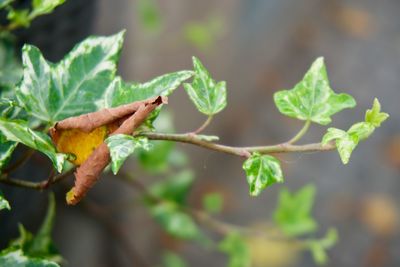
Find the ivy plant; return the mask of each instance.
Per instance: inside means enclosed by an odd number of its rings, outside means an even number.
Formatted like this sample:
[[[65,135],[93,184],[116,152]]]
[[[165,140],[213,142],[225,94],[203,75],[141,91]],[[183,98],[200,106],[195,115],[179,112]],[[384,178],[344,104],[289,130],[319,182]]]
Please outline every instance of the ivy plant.
[[[373,100],[372,108],[366,111],[364,121],[353,124],[347,131],[330,127],[319,143],[297,144],[313,123],[325,126],[331,123],[334,115],[343,110],[356,107],[356,102],[352,96],[331,88],[325,63],[322,57],[316,59],[304,76],[292,89],[276,91],[273,98],[278,111],[284,115],[304,122],[304,126],[289,140],[280,144],[238,147],[220,144],[218,136],[201,134],[216,116],[227,107],[227,82],[216,80],[198,57],[192,57],[193,69],[177,71],[160,75],[146,82],[126,81],[116,73],[124,41],[124,30],[109,36],[91,36],[79,43],[58,62],[48,62],[39,48],[29,44],[23,45],[21,60],[17,60],[9,39],[2,38],[0,48],[5,51],[4,62],[0,62],[0,183],[39,190],[50,188],[75,172],[75,191],[69,191],[67,199],[75,198],[75,203],[88,200],[84,196],[110,164],[113,177],[121,179],[141,193],[141,201],[149,214],[165,233],[173,238],[197,243],[202,247],[225,253],[228,267],[246,267],[252,265],[252,252],[249,245],[249,236],[259,236],[260,232],[248,226],[240,226],[219,220],[216,216],[223,212],[225,198],[217,192],[208,192],[203,195],[201,208],[195,207],[188,200],[190,189],[196,186],[195,174],[189,169],[189,159],[173,144],[184,143],[239,157],[243,160],[243,177],[247,182],[250,197],[255,197],[267,190],[277,190],[276,183],[284,183],[284,170],[276,153],[283,153],[337,150],[343,163],[348,164],[352,152],[360,142],[368,138],[390,116],[382,111],[378,99]],[[316,190],[313,185],[307,185],[292,194],[287,188],[280,191],[278,205],[270,221],[274,226],[275,238],[296,244],[304,250],[310,250],[317,264],[326,263],[328,251],[337,241],[337,231],[330,228],[324,238],[315,237],[318,224],[312,213]],[[50,194],[48,212],[37,234],[33,235],[20,225],[20,236],[0,252],[0,266],[58,266],[62,261],[50,237],[55,215],[55,198]],[[197,110],[207,117],[197,129],[182,133],[175,133],[170,114],[163,106],[180,86],[184,89]],[[16,9],[12,0],[0,1],[0,8],[7,13],[8,23],[0,28],[4,33],[20,27],[28,27],[34,18],[50,13],[65,1],[32,0],[31,9]],[[48,179],[37,182],[13,178],[13,171],[37,151],[48,157],[54,169]],[[144,183],[123,165],[137,158],[141,171],[166,178],[150,184]],[[163,266],[186,266],[185,261],[173,251],[167,251],[161,259]],[[143,19],[151,27],[159,27],[153,6],[142,6],[146,13]],[[0,195],[0,212],[12,212],[6,193]],[[206,226],[220,235],[219,241],[209,237],[202,226]],[[17,145],[27,152],[22,158],[14,160]],[[73,162],[78,156],[83,159],[83,163]],[[79,154],[81,150],[90,151],[83,156]],[[262,232],[261,236],[269,237],[268,232]]]

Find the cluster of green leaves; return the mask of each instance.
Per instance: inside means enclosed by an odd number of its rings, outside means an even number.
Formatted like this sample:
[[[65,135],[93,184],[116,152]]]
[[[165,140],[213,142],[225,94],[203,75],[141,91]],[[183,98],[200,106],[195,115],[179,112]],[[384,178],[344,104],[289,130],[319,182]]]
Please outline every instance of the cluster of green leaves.
[[[7,89],[0,92],[0,172],[7,164],[17,144],[22,144],[47,155],[59,173],[63,170],[67,156],[57,152],[49,137],[41,129],[47,129],[59,120],[109,107],[113,107],[161,95],[169,95],[182,84],[192,102],[199,111],[210,118],[223,110],[227,104],[227,90],[225,81],[216,82],[198,58],[193,58],[193,71],[187,70],[166,74],[144,83],[127,82],[115,74],[124,38],[124,31],[108,37],[90,37],[78,44],[59,63],[53,63],[46,60],[38,48],[31,45],[24,45],[22,52],[22,69],[21,73],[0,82]],[[186,170],[186,160],[180,153],[173,149],[174,145],[169,142],[151,142],[144,138],[122,135],[117,135],[105,139],[111,153],[113,174],[117,174],[125,160],[130,156],[135,154],[144,169],[165,174],[170,162],[184,170],[174,174],[168,179],[152,186],[150,190],[152,196],[163,201],[146,200],[146,205],[151,215],[170,235],[183,239],[197,239],[200,234],[198,227],[191,217],[184,211],[186,197],[194,178],[192,173]],[[344,109],[354,107],[356,102],[349,94],[336,94],[330,87],[323,58],[318,58],[312,65],[301,81],[292,90],[283,90],[274,94],[274,101],[279,111],[285,115],[310,123],[326,125],[332,121],[331,116]],[[281,193],[279,205],[274,217],[277,224],[285,234],[291,237],[314,232],[317,226],[310,213],[314,197],[314,188],[307,187],[292,196],[287,190]],[[375,100],[373,108],[367,111],[365,121],[353,125],[347,132],[330,127],[322,141],[323,145],[335,140],[340,156],[346,164],[351,153],[360,140],[367,138],[389,115],[380,111],[379,101]],[[267,187],[278,182],[283,182],[284,176],[278,159],[272,156],[253,153],[243,164],[249,186],[250,195],[257,196]],[[239,234],[235,233],[226,237],[219,246],[220,250],[230,256],[230,267],[243,267],[249,265],[249,251]],[[33,9],[10,17],[25,27],[24,16],[31,18],[50,11],[63,1],[38,1],[33,1]],[[157,109],[140,130],[157,130],[172,133],[173,128],[165,113]],[[311,240],[307,243],[319,263],[324,260],[324,251],[332,245],[335,234],[329,233],[327,237],[321,240]],[[12,255],[24,257],[41,256],[32,252],[31,245],[21,245],[3,253],[3,261],[9,260]],[[217,213],[221,208],[223,202],[217,194],[206,196],[203,201],[205,210],[211,213]],[[0,207],[9,208],[7,201],[0,195]],[[20,244],[35,243],[33,237],[26,237]],[[212,136],[200,136],[204,141],[213,142],[216,138]],[[6,57],[5,66],[9,60],[13,57]],[[183,83],[192,77],[191,83]]]
[[[315,199],[315,187],[312,185],[306,185],[295,193],[291,193],[285,188],[280,191],[278,204],[275,210],[273,219],[276,224],[285,235],[289,237],[300,237],[306,234],[311,234],[316,232],[318,225],[312,214],[312,210]],[[321,264],[326,263],[328,258],[326,252],[329,249],[337,242],[337,233],[335,229],[329,229],[325,237],[320,239],[308,239],[302,242],[304,248],[310,250],[316,263]]]
[[[194,180],[194,175],[190,170],[185,170],[166,179],[166,180],[153,184],[150,189],[150,194],[161,201],[152,201],[152,199],[148,199],[147,204],[150,213],[157,222],[162,226],[164,230],[172,236],[182,239],[194,239],[199,237],[200,233],[196,224],[193,220],[184,210],[186,203],[187,196]]]
[[[58,267],[62,259],[58,253],[51,239],[51,232],[54,224],[55,214],[55,203],[54,194],[49,194],[49,202],[47,212],[42,224],[35,236],[28,232],[20,223],[19,227],[20,237],[10,242],[10,246],[0,252],[0,266],[8,266],[23,267],[27,266],[38,267]]]
[[[333,140],[335,140],[338,151],[343,164],[347,164],[353,151],[356,147],[360,141],[367,139],[382,122],[386,120],[390,116],[386,113],[381,112],[381,106],[378,99],[374,99],[373,106],[371,110],[367,110],[365,116],[365,121],[356,123],[350,127],[348,131],[343,130],[335,128],[329,128],[324,136],[322,140],[322,144],[326,144]]]
[[[112,107],[160,95],[168,95],[184,81],[194,74],[190,71],[181,71],[160,76],[146,83],[126,83],[120,77],[116,76],[116,70],[122,46],[124,33],[120,33],[107,37],[90,37],[79,44],[57,64],[46,61],[37,47],[25,45],[22,52],[23,70],[23,78],[17,87],[14,95],[9,95],[11,99],[3,97],[3,91],[1,101],[10,109],[10,102],[21,108],[25,116],[15,118],[4,114],[0,119],[1,143],[1,165],[5,165],[16,143],[20,143],[46,154],[52,161],[57,170],[61,171],[67,155],[57,153],[51,141],[46,134],[31,128],[47,128],[58,121],[69,117],[91,112],[107,107]],[[121,164],[113,162],[113,169],[115,173]],[[112,143],[116,145],[121,144],[120,135]],[[123,160],[127,156],[119,155],[117,162]],[[130,142],[132,146],[136,145],[135,139]],[[129,148],[132,152],[135,148]]]
[[[55,8],[65,2],[65,0],[33,0],[31,4],[31,8],[18,9],[14,8],[12,4],[14,4],[15,0],[0,0],[0,9],[6,9],[8,13],[7,14],[7,18],[9,21],[8,29],[11,30],[20,27],[29,27],[32,21],[36,18],[40,16],[52,13]]]
[[[300,249],[306,250],[310,251],[314,259],[317,264],[324,264],[328,261],[327,250],[333,247],[338,240],[336,229],[329,229],[324,237],[320,238],[302,238],[306,235],[314,234],[317,231],[318,225],[312,214],[312,210],[315,200],[315,194],[316,190],[313,185],[306,185],[298,190],[297,192],[291,193],[285,188],[281,189],[279,196],[279,200],[276,206],[273,216],[273,220],[282,236],[278,235],[276,238],[282,237],[282,240],[294,240],[298,244]],[[220,251],[226,254],[229,258],[228,263],[228,267],[246,267],[251,266],[252,255],[248,245],[252,238],[247,239],[244,233],[233,232],[225,236],[218,246]]]
[[[194,75],[193,71],[180,71],[163,75],[145,83],[127,83],[115,74],[123,41],[124,32],[107,37],[90,37],[76,45],[74,49],[59,62],[55,64],[47,61],[37,47],[25,45],[22,52],[22,80],[13,88],[18,81],[14,81],[10,89],[2,90],[0,104],[1,111],[0,124],[0,171],[5,168],[16,145],[20,143],[45,154],[51,159],[56,169],[61,172],[67,155],[61,154],[57,152],[49,137],[39,129],[46,129],[57,121],[108,107],[112,107],[161,95],[169,95],[185,81]],[[174,162],[186,161],[180,153],[173,150],[171,143],[161,142],[150,144],[146,139],[123,135],[118,135],[106,140],[111,150],[113,172],[117,173],[122,164],[128,156],[136,151],[143,166],[153,166],[158,159],[160,165],[165,166],[166,158],[174,158]],[[151,212],[156,219],[171,232],[188,238],[195,235],[197,228],[191,217],[181,211],[172,203],[151,207]],[[26,256],[21,251],[4,251],[4,260],[16,256]],[[8,207],[6,200],[1,196],[2,207]],[[155,120],[159,114],[159,109],[150,120]],[[152,153],[145,152],[148,147],[152,147]],[[182,173],[177,176],[188,176],[189,174]]]
[[[345,94],[336,94],[330,87],[327,73],[323,58],[318,58],[312,65],[303,78],[293,89],[279,91],[274,94],[274,101],[279,111],[284,115],[305,121],[307,125],[312,122],[323,125],[326,125],[332,122],[331,116],[346,108],[351,108],[355,107],[356,103],[352,96]],[[322,140],[322,145],[326,145],[330,140],[336,140],[336,145],[343,162],[347,163],[353,150],[360,140],[362,140],[370,136],[376,127],[379,127],[382,122],[387,119],[388,114],[380,112],[380,105],[377,99],[375,99],[373,108],[367,112],[365,122],[358,123],[352,126],[347,132],[334,128],[329,128],[327,133]],[[255,153],[244,162],[243,167],[247,175],[247,180],[249,184],[250,195],[257,196],[265,188],[277,182],[283,182],[283,177],[281,168],[277,159],[271,156]]]

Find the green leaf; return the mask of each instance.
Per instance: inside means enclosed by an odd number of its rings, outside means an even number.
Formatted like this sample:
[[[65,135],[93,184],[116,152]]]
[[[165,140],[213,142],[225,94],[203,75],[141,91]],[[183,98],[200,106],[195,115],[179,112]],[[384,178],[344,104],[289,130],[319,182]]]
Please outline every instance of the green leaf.
[[[24,9],[18,10],[19,9],[10,8],[7,15],[7,19],[11,21],[11,23],[16,25],[24,27],[28,27],[30,25],[31,21],[31,20],[29,16],[29,11],[28,9]]]
[[[17,249],[21,249],[24,251],[25,251],[27,246],[31,241],[33,239],[33,235],[29,231],[28,232],[20,222],[18,225],[19,234],[20,234],[18,238],[15,239],[10,242],[10,246],[6,250],[11,249],[9,250]]]
[[[381,113],[379,101],[375,99],[372,109],[366,111],[365,122],[360,122],[353,125],[350,128],[347,132],[336,128],[329,128],[324,136],[323,135],[322,144],[324,145],[333,140],[336,140],[336,146],[343,164],[347,164],[351,156],[353,150],[355,149],[359,142],[367,138],[374,132],[375,128],[379,127],[383,121],[384,121],[390,116],[386,113]]]
[[[0,0],[0,9],[1,9],[9,5],[15,1],[13,0]]]
[[[323,146],[324,145],[328,144],[331,141],[337,139],[344,138],[347,134],[348,133],[340,129],[334,128],[328,128],[327,132],[323,137],[321,142]]]
[[[191,84],[185,83],[184,87],[188,94],[190,98],[200,112],[206,115],[211,116],[219,112],[225,108],[227,104],[226,95],[226,85],[225,81],[223,81],[216,83],[211,77],[208,71],[196,57],[193,57],[193,63],[195,72],[195,76]]]
[[[219,36],[221,36],[224,32],[224,21],[219,17],[209,17],[202,21],[195,21],[189,22],[184,25],[183,33],[185,40],[195,47],[200,50],[206,52],[214,46]]]
[[[55,148],[52,143],[51,139],[45,134],[33,130],[28,127],[26,122],[18,120],[10,120],[0,117],[0,132],[8,139],[6,140],[22,143],[25,145],[41,152],[48,156],[53,163],[54,167],[60,172],[62,171],[63,165],[67,155],[63,154],[57,153]]]
[[[122,165],[129,156],[134,153],[137,148],[141,148],[145,150],[149,150],[151,148],[151,144],[149,143],[147,138],[141,137],[134,137],[130,135],[119,134],[117,135],[113,135],[107,138],[105,141],[109,148],[112,161],[112,170],[115,175],[117,174]]]
[[[2,36],[0,39],[0,91],[11,90],[13,91],[15,84],[21,79],[22,75],[22,66],[17,59],[14,46],[15,46],[15,41],[11,38]],[[2,96],[3,98],[3,92],[1,92]]]
[[[331,248],[337,243],[338,239],[338,235],[336,229],[330,228],[332,229],[329,229],[325,237],[321,239],[317,240],[312,240],[308,242],[308,246],[312,254],[314,260],[316,264],[322,265],[326,264],[328,260],[328,256],[327,255],[326,250]]]
[[[0,210],[6,209],[10,210],[11,208],[8,201],[4,198],[3,194],[0,190]]]
[[[350,134],[349,133],[339,129],[333,128],[329,128],[324,136],[322,140],[322,144],[326,144],[330,141],[336,139],[336,146],[341,159],[344,165],[348,163],[352,153],[354,149],[355,149],[359,142],[359,138],[356,133]]]
[[[287,116],[296,118],[302,120],[309,120],[319,124],[326,125],[331,122],[331,116],[340,111],[347,108],[352,108],[357,104],[351,95],[345,94],[335,94],[334,92],[330,87],[328,78],[323,58],[318,58],[305,75],[302,81],[297,84],[292,90],[284,90],[274,93],[274,101],[280,112]]]
[[[171,164],[176,161],[176,154],[174,148],[175,144],[173,142],[163,141],[151,141],[152,147],[150,151],[139,149],[138,158],[140,164],[143,169],[152,174],[159,174],[165,172],[170,168]],[[158,116],[154,122],[155,129],[160,132],[173,132],[172,114],[164,111]]]
[[[251,260],[249,247],[239,234],[235,233],[231,233],[224,238],[220,243],[218,247],[220,251],[228,255],[229,259],[228,266],[231,267],[251,267]]]
[[[245,161],[242,168],[246,171],[247,181],[249,185],[249,189],[250,195],[255,196],[259,195],[263,189],[275,183],[282,183],[284,180],[283,174],[279,162],[276,158],[269,155],[262,155],[255,153]]]
[[[9,160],[17,145],[17,143],[16,142],[12,142],[6,141],[4,136],[3,136],[1,132],[0,133],[0,174],[2,170],[7,164],[8,164]]]
[[[279,226],[284,233],[290,236],[295,236],[304,234],[312,232],[317,229],[317,223],[312,217],[311,213],[314,202],[315,194],[315,187],[311,185],[305,186],[296,193],[290,194],[290,192],[286,189],[281,190],[279,196],[279,201],[274,213],[274,219],[275,223]]]
[[[165,267],[186,267],[187,265],[185,261],[177,254],[171,251],[167,251],[163,254],[162,259],[162,266]]]
[[[155,0],[139,0],[137,3],[138,16],[142,25],[143,25],[146,30],[153,31],[157,31],[161,28],[162,22],[160,11]]]
[[[150,207],[150,211],[155,220],[163,227],[166,232],[175,237],[182,239],[193,239],[199,236],[199,231],[195,223],[191,217],[185,213],[180,210],[175,203],[169,202],[163,202]]]
[[[372,123],[366,122],[360,122],[351,126],[349,130],[346,132],[351,136],[356,136],[359,142],[366,139],[374,132],[375,128]]]
[[[374,100],[372,109],[366,111],[365,120],[365,121],[370,123],[375,127],[380,127],[381,123],[386,120],[389,116],[389,114],[381,112],[381,106],[378,99],[376,97]]]
[[[144,83],[125,83],[119,76],[114,80],[107,90],[105,102],[105,107],[114,107],[130,103],[135,101],[139,101],[158,96],[167,96],[169,95],[182,84],[182,82],[188,79],[193,76],[193,71],[179,71],[160,76],[155,78],[148,82]]]
[[[174,147],[174,143],[166,141],[153,141],[149,143],[152,145],[152,149],[150,151],[140,150],[138,154],[138,159],[140,164],[143,169],[152,174],[157,174],[162,173],[168,170],[169,166],[168,160],[172,152]]]
[[[1,266],[60,266],[55,262],[60,262],[62,259],[55,248],[51,238],[51,233],[54,222],[55,214],[55,201],[54,194],[49,194],[49,202],[46,216],[36,236],[34,236],[29,232],[19,223],[19,227],[20,237],[10,243],[10,246],[1,252],[0,253],[0,261],[15,260],[14,256],[18,256],[21,262],[20,265],[0,265]]]
[[[45,60],[38,48],[27,44],[23,48],[23,78],[17,89],[17,96],[19,101],[29,114],[43,121],[51,124],[63,119],[95,111],[99,108],[99,103],[104,100],[104,93],[114,79],[118,59],[123,41],[124,31],[109,37],[90,37],[80,43],[57,64],[53,64]]]
[[[222,210],[223,204],[223,199],[220,193],[208,193],[202,198],[203,207],[207,212],[212,213],[218,213]]]
[[[64,0],[33,0],[32,4],[33,8],[32,12],[30,14],[30,18],[32,19],[37,17],[38,16],[39,16],[51,13],[56,7],[64,3],[66,1]]]
[[[184,204],[186,200],[189,191],[194,181],[194,173],[189,170],[184,170],[179,173],[169,177],[165,180],[152,185],[150,189],[149,189],[152,195],[157,197],[177,203]]]
[[[19,249],[17,250],[11,251],[7,251],[0,253],[0,266],[24,267],[60,267],[57,263],[47,260],[38,258],[34,258],[24,255],[23,251]]]

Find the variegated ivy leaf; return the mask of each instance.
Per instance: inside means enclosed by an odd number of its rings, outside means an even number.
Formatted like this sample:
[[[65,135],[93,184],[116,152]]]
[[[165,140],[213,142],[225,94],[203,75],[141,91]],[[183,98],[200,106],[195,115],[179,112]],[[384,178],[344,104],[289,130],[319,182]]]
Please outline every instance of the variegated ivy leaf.
[[[226,85],[225,81],[215,82],[211,77],[208,71],[196,57],[193,57],[193,63],[195,72],[195,76],[191,84],[185,83],[184,87],[188,94],[190,98],[200,112],[206,115],[211,116],[219,112],[225,108],[227,104],[226,95]]]
[[[16,142],[8,141],[6,139],[0,131],[0,174],[2,170],[2,169],[6,166],[13,152],[17,145],[17,143]]]
[[[280,162],[276,158],[269,155],[262,155],[255,153],[245,161],[242,168],[246,171],[247,181],[249,185],[249,189],[250,195],[255,196],[259,195],[263,189],[277,182],[280,183],[284,181],[283,173],[280,166]]]
[[[112,161],[112,165],[111,165],[113,173],[117,174],[122,165],[129,156],[134,153],[137,148],[141,148],[145,150],[149,150],[151,148],[151,144],[149,143],[147,138],[141,137],[134,137],[129,135],[121,134],[116,134],[118,135],[113,135],[107,138],[105,141],[108,146],[110,150],[110,154]]]
[[[24,255],[24,253],[21,248],[17,250],[5,251],[0,253],[0,266],[26,267],[61,267],[57,263],[47,260],[40,258],[31,257],[26,255]]]
[[[54,167],[60,172],[62,171],[63,165],[67,155],[57,153],[55,148],[50,138],[46,134],[39,132],[33,130],[29,128],[26,122],[18,120],[9,120],[5,118],[0,118],[0,132],[4,135],[7,140],[21,143],[25,145],[41,152],[48,156],[53,163]]]
[[[17,98],[29,114],[43,121],[51,124],[57,121],[73,116],[95,111],[98,109],[98,102],[103,100],[105,91],[114,79],[117,63],[123,41],[124,31],[115,35],[107,37],[90,37],[80,43],[57,64],[53,64],[45,60],[38,48],[27,44],[23,48],[23,79],[17,89]]]
[[[357,135],[358,134],[349,134],[348,132],[335,128],[329,128],[324,136],[322,140],[322,144],[324,145],[333,140],[336,140],[336,146],[341,159],[343,163],[343,164],[347,164],[353,151],[356,147],[358,145],[359,139]]]
[[[350,128],[347,132],[336,128],[329,128],[324,136],[322,140],[322,144],[324,145],[333,140],[336,140],[336,146],[339,154],[343,163],[343,164],[347,164],[353,151],[356,147],[360,141],[367,139],[382,122],[386,120],[390,116],[386,113],[379,112],[381,108],[379,102],[376,98],[375,100],[372,109],[366,111],[365,120],[364,122],[360,122],[353,125]]]
[[[378,99],[376,97],[374,100],[372,109],[366,111],[365,120],[365,121],[370,123],[375,127],[379,127],[382,122],[386,120],[389,116],[389,114],[381,112],[381,106]]]
[[[15,1],[13,0],[0,0],[0,9],[1,9],[7,6],[8,5],[9,5],[13,2]]]
[[[11,209],[9,203],[4,197],[2,192],[0,190],[0,210],[5,209],[11,210],[9,209]]]
[[[33,0],[32,5],[33,9],[31,13],[30,12],[30,16],[32,19],[38,16],[39,16],[51,13],[56,7],[64,3],[66,1],[64,0]]]
[[[293,117],[302,120],[311,121],[319,124],[326,125],[330,123],[332,115],[346,108],[352,108],[357,104],[351,95],[345,94],[336,94],[330,87],[325,65],[323,58],[318,58],[312,65],[301,81],[291,90],[285,90],[274,93],[274,101],[280,112],[290,117]]]
[[[105,107],[114,107],[130,103],[135,101],[139,101],[158,96],[167,96],[169,95],[182,84],[182,82],[188,79],[193,76],[193,71],[179,71],[172,73],[166,74],[153,79],[151,81],[144,83],[125,83],[121,78],[117,77],[109,87],[107,90],[105,101]]]
[[[227,234],[223,240],[218,244],[218,249],[222,252],[227,255],[229,259],[227,267],[251,267],[251,252],[248,244],[244,238],[239,234],[235,232],[230,232],[232,233]]]
[[[16,55],[15,47],[15,43],[11,37],[3,36],[0,39],[0,95],[4,98],[4,92],[9,90],[11,94],[10,93],[10,98],[14,96],[14,88],[16,83],[21,79],[22,75],[22,67]]]

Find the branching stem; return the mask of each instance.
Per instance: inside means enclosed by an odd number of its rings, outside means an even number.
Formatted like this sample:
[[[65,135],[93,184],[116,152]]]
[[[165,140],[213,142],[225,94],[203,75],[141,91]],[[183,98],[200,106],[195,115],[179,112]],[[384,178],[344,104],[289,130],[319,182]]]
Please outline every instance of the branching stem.
[[[38,190],[43,190],[52,185],[59,182],[64,179],[66,178],[70,175],[75,171],[75,168],[73,168],[62,174],[55,175],[49,178],[39,182],[35,182],[19,179],[10,178],[7,174],[1,174],[0,177],[0,182],[6,184],[15,186],[20,187],[33,189]]]
[[[260,236],[266,238],[270,240],[282,241],[287,240],[292,240],[280,233],[269,233],[255,229],[251,228],[252,227],[241,226],[229,223],[216,219],[206,212],[188,206],[184,206],[180,205],[179,207],[181,211],[182,211],[193,217],[197,222],[205,226],[219,234],[224,236],[233,233],[238,233],[244,235],[251,236],[249,235]],[[120,172],[118,176],[115,176],[125,182],[144,197],[156,204],[167,202],[169,201],[156,196],[149,191],[145,185],[144,185],[137,179],[128,173]]]
[[[213,118],[212,114],[211,116],[210,114],[208,117],[200,127],[196,130],[190,133],[195,135],[198,134],[204,130],[211,122]]]
[[[297,142],[297,141],[301,139],[308,130],[311,124],[311,121],[309,120],[307,120],[301,130],[291,139],[286,143],[291,144],[293,144]]]
[[[335,145],[333,144],[322,145],[321,143],[316,143],[301,145],[295,145],[288,143],[283,143],[275,145],[265,146],[260,146],[238,147],[224,145],[206,141],[198,136],[190,134],[173,134],[163,133],[149,132],[145,132],[138,135],[143,136],[151,140],[161,140],[178,142],[187,143],[199,146],[207,149],[214,150],[220,152],[234,155],[242,157],[248,157],[248,154],[257,152],[261,154],[276,153],[303,152],[323,151],[327,151],[335,149]]]

